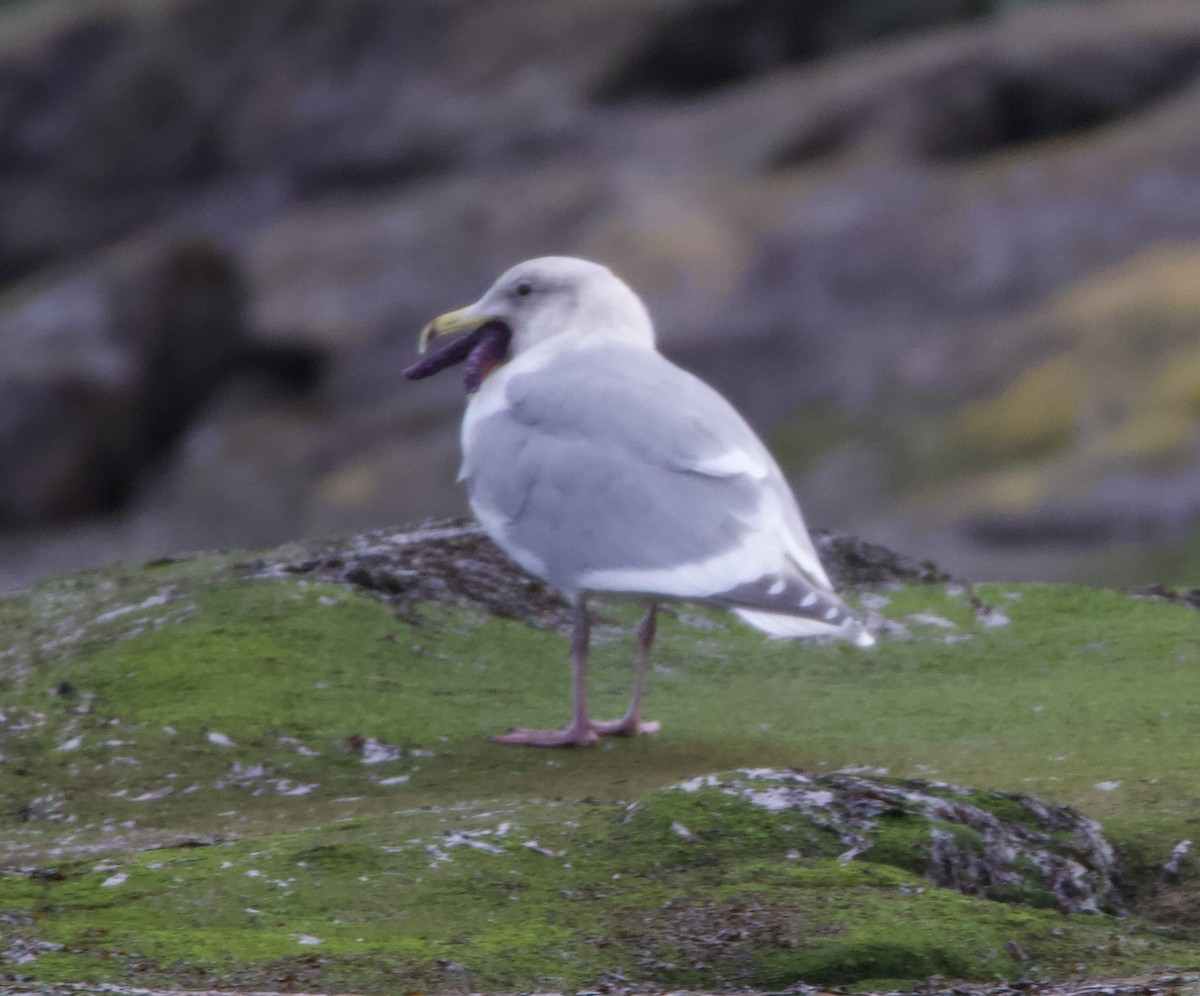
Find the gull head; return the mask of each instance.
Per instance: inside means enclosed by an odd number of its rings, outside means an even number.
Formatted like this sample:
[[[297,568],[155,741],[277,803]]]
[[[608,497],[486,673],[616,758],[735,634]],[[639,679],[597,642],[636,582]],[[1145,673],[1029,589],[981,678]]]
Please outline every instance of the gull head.
[[[432,340],[458,332],[468,333],[405,370],[408,379],[420,379],[463,361],[467,392],[474,392],[493,368],[514,356],[547,343],[608,340],[654,347],[654,331],[648,312],[638,296],[606,267],[585,260],[567,257],[543,257],[518,264],[502,275],[476,303],[433,319],[420,334],[419,351],[425,355]]]

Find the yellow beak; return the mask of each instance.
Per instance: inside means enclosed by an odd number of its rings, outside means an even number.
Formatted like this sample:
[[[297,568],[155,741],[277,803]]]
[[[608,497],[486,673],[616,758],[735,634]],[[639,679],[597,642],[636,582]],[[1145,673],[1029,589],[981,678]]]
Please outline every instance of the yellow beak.
[[[433,340],[440,337],[458,332],[470,330],[479,327],[489,320],[486,316],[481,316],[473,311],[473,306],[469,306],[439,316],[427,324],[421,332],[418,345],[419,354],[424,354]]]

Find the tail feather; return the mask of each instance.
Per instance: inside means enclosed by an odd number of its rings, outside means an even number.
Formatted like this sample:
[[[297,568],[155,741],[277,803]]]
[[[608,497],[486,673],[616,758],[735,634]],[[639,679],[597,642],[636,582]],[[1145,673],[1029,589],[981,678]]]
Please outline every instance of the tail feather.
[[[772,573],[734,587],[707,600],[736,612],[744,621],[774,637],[785,638],[828,634],[866,647],[876,642],[862,622],[831,588],[817,583],[813,578],[793,573]]]

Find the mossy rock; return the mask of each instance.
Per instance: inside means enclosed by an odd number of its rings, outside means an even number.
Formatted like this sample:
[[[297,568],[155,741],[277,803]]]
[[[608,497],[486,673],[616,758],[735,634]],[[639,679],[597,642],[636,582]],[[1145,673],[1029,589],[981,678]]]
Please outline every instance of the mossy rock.
[[[1169,877],[1162,869],[1191,828],[1194,730],[1200,714],[1195,610],[1188,605],[1068,587],[888,582],[866,593],[882,640],[875,649],[766,641],[731,618],[684,607],[664,615],[646,707],[664,732],[563,753],[507,748],[486,739],[512,722],[556,723],[567,711],[569,677],[556,600],[498,562],[463,530],[397,532],[250,555],[200,556],[51,580],[0,600],[0,922],[0,987],[40,990],[61,983],[379,992],[647,987],[913,986],[933,975],[973,980],[1075,977],[1081,961],[1094,977],[1200,967],[1200,941],[1185,911],[1200,893],[1200,876],[1186,855]],[[1125,861],[1116,898],[1134,911],[1118,918],[1112,894],[1096,890],[1098,912],[1067,912],[1034,852],[1012,859],[1011,875],[950,883],[943,859],[986,856],[990,823],[1052,855],[1079,860],[1078,835],[1045,821],[1064,804],[1093,814]],[[620,711],[629,683],[637,610],[611,604],[596,628],[592,689],[596,712]],[[800,787],[839,799],[812,813],[756,805],[752,794]],[[945,817],[953,809],[988,814],[973,828]],[[932,777],[981,789],[928,785]]]
[[[738,772],[700,776],[664,792],[639,820],[645,822],[657,814],[660,826],[669,816],[671,831],[688,843],[701,843],[706,860],[730,847],[742,855],[764,846],[777,855],[783,848],[791,859],[837,856],[841,862],[860,860],[893,866],[966,894],[1071,911],[1124,912],[1118,893],[1119,862],[1098,823],[1063,806],[1052,806],[1028,796],[921,781],[871,778],[849,773],[813,775],[794,770],[744,769]],[[692,796],[687,805],[670,804],[680,792]]]

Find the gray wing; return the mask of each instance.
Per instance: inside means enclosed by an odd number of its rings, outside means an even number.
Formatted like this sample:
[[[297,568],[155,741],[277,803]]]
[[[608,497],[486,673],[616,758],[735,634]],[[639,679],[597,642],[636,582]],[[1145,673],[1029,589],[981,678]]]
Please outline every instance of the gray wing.
[[[768,585],[757,584],[779,563],[789,542],[813,561],[786,572],[803,580],[805,588],[829,589],[791,495],[772,457],[734,408],[710,387],[652,351],[619,344],[568,349],[540,369],[511,377],[505,388],[505,405],[478,423],[464,457],[463,476],[475,511],[514,557],[565,590],[595,589],[710,598],[735,589],[748,597],[736,603],[783,608]],[[689,565],[703,565],[702,574],[683,577]],[[790,535],[760,536],[765,527]]]

